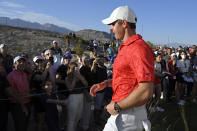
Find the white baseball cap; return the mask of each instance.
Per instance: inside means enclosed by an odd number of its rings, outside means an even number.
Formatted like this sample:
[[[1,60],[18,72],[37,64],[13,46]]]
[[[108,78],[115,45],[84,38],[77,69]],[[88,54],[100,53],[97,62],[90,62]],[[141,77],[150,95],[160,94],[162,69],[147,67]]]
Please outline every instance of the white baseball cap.
[[[59,43],[55,40],[53,40],[53,43]]]
[[[0,43],[0,48],[2,48],[8,44],[2,43],[1,45]]]
[[[34,64],[37,60],[42,60],[42,57],[40,56],[35,56],[33,59]]]
[[[108,25],[118,20],[125,20],[130,23],[135,23],[137,22],[136,15],[133,10],[132,10],[127,6],[121,6],[117,8],[113,10],[113,11],[109,17],[101,21],[103,22],[103,23]]]
[[[176,54],[174,53],[172,53],[171,56],[176,56]]]
[[[25,58],[21,56],[16,56],[14,59],[14,65],[18,60],[23,59],[25,60]]]
[[[45,56],[49,54],[50,52],[49,48],[48,51],[47,49],[44,53]]]

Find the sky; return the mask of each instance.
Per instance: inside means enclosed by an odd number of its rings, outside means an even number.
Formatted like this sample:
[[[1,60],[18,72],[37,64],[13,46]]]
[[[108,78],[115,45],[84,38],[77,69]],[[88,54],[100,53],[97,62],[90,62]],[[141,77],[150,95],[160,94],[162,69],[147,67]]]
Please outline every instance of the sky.
[[[137,24],[137,33],[142,35],[146,41],[150,41],[156,44],[180,43],[189,44],[197,44],[197,14],[197,0],[0,0],[0,16],[4,16],[12,18],[18,18],[29,21],[33,22],[37,22],[42,24],[47,23],[55,24],[59,26],[68,28],[72,30],[76,31],[84,29],[92,29],[102,31],[109,32],[109,26],[102,23],[101,20],[107,18],[116,7],[127,5],[136,13],[138,21]]]

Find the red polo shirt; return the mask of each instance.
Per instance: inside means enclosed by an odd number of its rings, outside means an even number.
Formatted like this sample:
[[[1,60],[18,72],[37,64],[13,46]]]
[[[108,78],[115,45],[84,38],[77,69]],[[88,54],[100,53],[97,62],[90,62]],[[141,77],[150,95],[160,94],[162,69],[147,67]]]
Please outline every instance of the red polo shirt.
[[[125,42],[126,43],[121,44],[119,51],[114,63],[113,68],[113,79],[112,84],[113,92],[112,101],[117,102],[127,97],[131,92],[137,88],[138,88],[140,82],[150,81],[154,82],[154,58],[152,49],[145,42],[140,35],[134,35]]]

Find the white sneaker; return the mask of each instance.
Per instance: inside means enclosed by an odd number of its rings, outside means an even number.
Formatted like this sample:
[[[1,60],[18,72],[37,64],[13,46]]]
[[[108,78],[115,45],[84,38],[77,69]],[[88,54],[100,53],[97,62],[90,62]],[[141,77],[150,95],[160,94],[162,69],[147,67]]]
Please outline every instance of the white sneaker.
[[[157,111],[163,112],[166,111],[162,108],[158,106],[156,108]]]
[[[151,124],[149,120],[147,119],[145,120],[143,120],[142,123],[145,130],[146,131],[151,131]]]

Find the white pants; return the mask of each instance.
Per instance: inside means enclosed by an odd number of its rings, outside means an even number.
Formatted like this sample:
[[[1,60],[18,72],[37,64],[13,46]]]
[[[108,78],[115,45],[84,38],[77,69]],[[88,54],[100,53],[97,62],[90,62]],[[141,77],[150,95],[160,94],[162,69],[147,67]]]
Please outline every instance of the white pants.
[[[104,131],[142,131],[143,129],[143,122],[146,121],[147,121],[147,115],[145,106],[140,106],[142,107],[131,108],[120,112],[119,114],[115,115],[111,115],[106,124],[103,130]],[[148,125],[150,129],[150,122],[149,121]]]
[[[83,102],[84,97],[83,93],[79,94],[73,94],[69,95],[68,100],[68,116],[67,131],[75,131],[76,129],[76,127],[81,117],[81,116],[83,109]]]

